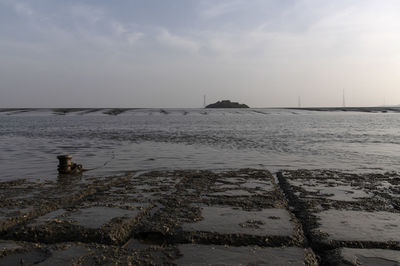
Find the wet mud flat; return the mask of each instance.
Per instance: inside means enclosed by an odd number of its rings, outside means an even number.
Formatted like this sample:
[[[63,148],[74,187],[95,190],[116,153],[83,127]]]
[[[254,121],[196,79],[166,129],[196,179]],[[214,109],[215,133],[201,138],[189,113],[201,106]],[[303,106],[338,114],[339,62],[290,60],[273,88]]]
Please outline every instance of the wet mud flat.
[[[20,180],[0,183],[0,265],[222,265],[328,265],[400,265],[400,178],[397,173],[373,174],[355,174],[326,170],[284,170],[274,176],[266,170],[243,169],[232,171],[153,171],[106,177],[61,177],[57,180],[38,181]]]
[[[296,216],[302,224],[306,239],[313,250],[320,258],[320,263],[324,265],[400,265],[400,177],[397,173],[374,174],[355,174],[324,170],[294,170],[277,173],[279,184],[288,199],[290,209]]]
[[[102,178],[68,178],[55,181],[37,182],[22,180],[0,183],[0,220],[1,224],[0,237],[0,265],[214,265],[224,263],[234,265],[317,265],[316,256],[305,240],[301,223],[289,209],[285,198],[274,178],[268,171],[244,169],[236,171],[180,171],[137,173],[121,176]]]

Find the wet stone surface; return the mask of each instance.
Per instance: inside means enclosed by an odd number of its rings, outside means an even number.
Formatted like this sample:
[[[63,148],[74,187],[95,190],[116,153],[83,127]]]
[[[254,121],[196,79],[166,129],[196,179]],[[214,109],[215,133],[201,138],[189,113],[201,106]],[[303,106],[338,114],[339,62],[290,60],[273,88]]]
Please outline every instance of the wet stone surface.
[[[188,243],[198,244],[198,253],[210,248],[217,249],[230,247],[232,251],[220,250],[223,254],[237,252],[241,262],[245,264],[252,263],[254,258],[244,254],[250,251],[260,257],[267,256],[289,262],[316,266],[316,260],[312,252],[305,251],[304,235],[300,223],[288,209],[286,200],[271,174],[262,170],[243,169],[236,171],[180,171],[152,172],[105,178],[79,178],[68,180],[28,182],[24,180],[0,184],[0,195],[4,199],[0,208],[10,210],[1,212],[0,216],[4,217],[0,235],[3,251],[0,257],[0,265],[20,265],[21,261],[27,265],[102,265],[106,264],[159,265],[174,265],[187,258],[182,253],[191,252]],[[214,264],[219,263],[217,256],[206,263]],[[12,191],[8,199],[6,195],[8,190]],[[226,261],[231,261],[232,257],[226,256]]]
[[[309,250],[295,247],[281,248],[263,248],[255,246],[239,247],[234,247],[210,245],[199,245],[188,244],[184,245],[179,245],[178,247],[181,257],[174,261],[177,265],[191,265],[195,266],[206,265],[304,265],[306,260],[309,264],[316,260],[313,255]]]
[[[400,265],[400,250],[370,249],[362,249],[344,248],[340,248],[342,249],[335,250],[329,255],[329,260],[332,265],[359,265],[374,266],[378,265],[383,266],[387,266]]]
[[[22,246],[19,245],[13,241],[7,240],[0,240],[0,257],[2,257],[6,255],[22,249]]]
[[[24,180],[19,180],[7,182],[0,182],[0,234],[15,226],[22,224],[29,220],[46,214],[50,212],[55,211],[63,207],[74,205],[89,196],[108,189],[116,184],[124,182],[130,177],[110,177],[106,179],[84,179],[77,177],[72,177],[68,179],[64,178],[59,178],[58,182],[45,180],[43,181],[38,180],[37,182]]]
[[[23,249],[0,256],[0,265],[47,265],[49,266],[58,265],[62,266],[79,265],[159,265],[172,260],[172,258],[176,258],[178,253],[177,249],[173,247],[150,247],[144,250],[138,250],[126,249],[118,246],[95,244],[88,244],[76,242],[72,243],[64,243],[49,245],[34,243],[21,242]],[[166,263],[168,265],[172,263]]]
[[[329,254],[337,248],[352,248],[383,249],[390,253],[394,250],[400,250],[400,235],[399,231],[400,221],[400,213],[398,192],[400,188],[400,178],[396,173],[374,174],[354,174],[325,170],[298,170],[296,171],[284,171],[278,174],[279,183],[289,200],[290,208],[303,224],[303,229],[314,250],[322,256],[322,261],[329,265],[331,258]],[[347,252],[351,249],[341,249]],[[371,259],[368,263],[375,260]]]
[[[178,176],[182,175],[180,181],[175,187],[175,192],[165,196],[157,202],[157,206],[150,220],[144,224],[138,237],[143,239],[152,238],[157,238],[169,244],[184,243],[193,243],[227,245],[239,246],[244,245],[275,246],[294,245],[303,246],[303,234],[300,225],[292,214],[286,210],[286,201],[276,184],[271,174],[266,171],[248,169],[235,172],[210,172],[206,171],[176,172]],[[234,187],[240,188],[240,193],[232,193]]]
[[[317,217],[320,225],[317,230],[328,234],[327,238],[328,240],[345,241],[360,241],[387,242],[391,241],[396,242],[400,242],[400,232],[399,228],[400,224],[400,213],[380,212],[348,211],[329,210],[318,213]]]
[[[194,223],[187,223],[183,225],[183,231],[199,231],[210,232],[218,234],[242,234],[264,236],[291,236],[294,232],[292,223],[290,222],[291,218],[287,211],[284,209],[264,209],[260,211],[247,211],[239,210],[228,207],[216,207],[202,207],[201,210],[202,220]]]

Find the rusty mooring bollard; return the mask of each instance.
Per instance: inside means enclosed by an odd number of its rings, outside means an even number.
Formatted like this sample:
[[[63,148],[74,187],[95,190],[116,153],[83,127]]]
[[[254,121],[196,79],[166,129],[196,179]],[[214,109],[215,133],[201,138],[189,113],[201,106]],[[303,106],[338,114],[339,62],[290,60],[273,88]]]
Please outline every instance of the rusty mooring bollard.
[[[67,174],[71,172],[72,160],[71,162],[72,156],[73,155],[61,155],[56,157],[59,159],[58,172],[61,174]]]
[[[59,155],[61,156],[57,156],[57,157],[59,161],[58,170],[59,174],[66,175],[76,175],[81,173],[86,170],[85,169],[84,170],[81,164],[77,164],[71,161],[72,157],[72,155]]]

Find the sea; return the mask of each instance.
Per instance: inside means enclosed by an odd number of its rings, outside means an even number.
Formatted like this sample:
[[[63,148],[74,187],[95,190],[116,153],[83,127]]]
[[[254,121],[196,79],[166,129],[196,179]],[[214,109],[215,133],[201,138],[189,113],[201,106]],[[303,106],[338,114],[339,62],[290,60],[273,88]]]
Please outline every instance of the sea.
[[[83,175],[92,176],[120,175],[135,171],[194,169],[224,170],[246,168],[269,169],[272,173],[284,169],[327,169],[354,172],[384,172],[400,170],[400,113],[396,112],[317,110],[255,108],[245,109],[167,109],[154,108],[150,109],[0,109],[0,181],[8,181],[18,179],[51,180],[57,178],[58,155],[69,154],[73,156],[73,161],[82,165],[87,171]]]

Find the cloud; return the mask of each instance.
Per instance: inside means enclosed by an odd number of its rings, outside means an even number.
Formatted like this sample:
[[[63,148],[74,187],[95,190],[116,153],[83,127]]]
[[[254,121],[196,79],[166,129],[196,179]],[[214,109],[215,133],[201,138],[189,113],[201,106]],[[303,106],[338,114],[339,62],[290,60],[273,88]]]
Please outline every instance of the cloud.
[[[176,35],[175,35],[171,33],[167,30],[166,29],[162,29],[156,38],[160,43],[175,49],[184,51],[189,52],[198,52],[200,45],[196,42],[193,40],[189,38]]]
[[[144,33],[139,31],[131,30],[133,29],[128,28],[128,25],[126,25],[120,22],[114,21],[109,23],[112,30],[113,34],[124,40],[129,44],[131,45],[136,43],[144,37]]]
[[[72,16],[86,21],[90,23],[91,24],[95,24],[105,19],[106,19],[106,13],[105,9],[100,7],[81,4],[77,5],[75,5],[71,7],[71,11]]]
[[[112,21],[111,26],[113,30],[116,35],[120,36],[128,32],[128,29],[127,31],[126,26],[119,22],[113,22]]]
[[[154,2],[129,1],[121,6],[102,0],[96,1],[0,0],[0,23],[7,26],[0,27],[0,57],[5,59],[0,62],[4,77],[22,72],[28,76],[41,66],[45,70],[43,76],[38,76],[36,87],[40,88],[46,77],[62,77],[66,73],[79,76],[75,85],[82,84],[82,89],[97,77],[103,78],[95,87],[101,87],[106,90],[107,75],[115,78],[115,84],[120,84],[120,77],[124,77],[126,86],[138,88],[152,88],[154,92],[182,87],[189,88],[191,83],[205,83],[204,87],[214,88],[218,91],[224,88],[245,88],[260,95],[268,96],[265,88],[275,88],[285,94],[293,87],[302,87],[319,94],[323,87],[341,87],[347,82],[355,86],[359,84],[379,84],[389,79],[394,90],[398,83],[400,55],[400,36],[398,32],[400,25],[400,2],[392,0],[383,1],[371,0],[339,0],[330,2],[315,0],[287,0],[283,1],[265,0],[193,0],[182,14],[175,15],[178,9],[169,7],[173,11],[165,13],[166,1]],[[27,81],[20,90],[35,85]],[[93,78],[87,77],[86,72],[90,72]],[[364,75],[370,71],[375,75]],[[187,80],[183,87],[182,79]],[[60,83],[54,78],[54,84]],[[197,89],[202,90],[203,84]]]
[[[17,13],[18,14],[24,16],[31,17],[35,15],[36,13],[32,7],[29,4],[20,2],[15,2],[14,4],[14,8]]]
[[[228,1],[222,0],[224,1],[210,1],[212,2],[207,1],[202,3],[200,12],[200,16],[205,19],[212,19],[240,10],[244,2],[241,0],[232,0]]]
[[[140,32],[136,32],[132,33],[128,33],[126,39],[127,37],[127,42],[132,45],[133,44],[137,43],[140,40],[144,37],[144,33]]]

